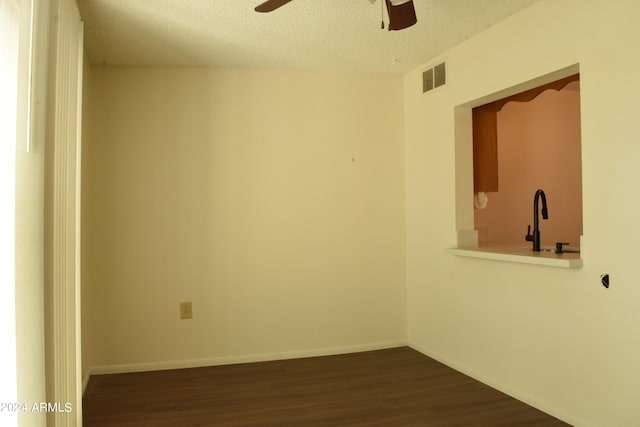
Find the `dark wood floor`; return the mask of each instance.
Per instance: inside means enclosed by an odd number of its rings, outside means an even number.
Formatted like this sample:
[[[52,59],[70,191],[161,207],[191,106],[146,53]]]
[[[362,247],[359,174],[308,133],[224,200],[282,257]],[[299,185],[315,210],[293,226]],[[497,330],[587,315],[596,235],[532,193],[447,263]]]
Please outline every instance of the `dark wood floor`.
[[[451,369],[407,347],[335,356],[155,372],[92,376],[83,398],[84,427],[113,426],[297,426],[562,426],[567,424]]]

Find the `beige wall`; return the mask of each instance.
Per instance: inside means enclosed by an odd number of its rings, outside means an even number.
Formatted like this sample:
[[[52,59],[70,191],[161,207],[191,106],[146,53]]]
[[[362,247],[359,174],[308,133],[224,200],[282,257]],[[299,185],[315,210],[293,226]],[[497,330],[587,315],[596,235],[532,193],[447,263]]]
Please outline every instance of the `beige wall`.
[[[527,247],[532,245],[524,240],[528,224],[533,228],[532,206],[535,192],[539,188],[544,190],[548,203],[549,217],[546,221],[539,215],[542,246],[555,247],[555,242],[566,242],[575,247],[579,247],[582,233],[582,199],[580,117],[580,93],[576,90],[564,89],[560,91],[547,90],[530,102],[511,102],[506,104],[498,114],[498,147],[499,191],[488,194],[490,201],[485,209],[474,209],[475,224],[481,244]]]
[[[90,343],[85,349],[86,363],[95,368],[126,364],[140,369],[194,363],[293,356],[380,347],[405,342],[402,80],[400,76],[300,72],[182,69],[92,69],[89,84],[89,137],[84,146],[83,214],[84,328],[88,328]],[[193,320],[178,320],[179,301],[193,300]]]
[[[395,77],[284,72],[176,70],[92,70],[91,136],[84,166],[92,171],[83,182],[86,207],[83,219],[90,244],[84,246],[85,287],[91,287],[84,326],[91,328],[92,345],[86,352],[92,366],[141,363],[295,352],[403,341],[405,328],[410,345],[574,424],[588,426],[639,425],[640,293],[635,266],[640,230],[635,221],[640,204],[637,188],[639,155],[635,134],[640,88],[635,73],[640,64],[637,52],[639,4],[633,0],[618,0],[605,6],[593,0],[542,1],[449,51],[424,67],[447,60],[448,84],[425,95],[421,94],[421,67],[404,77],[404,114],[401,88]],[[472,199],[455,195],[471,174],[456,174],[454,159],[470,157],[453,144],[457,133],[468,131],[454,122],[454,108],[577,63],[581,74],[581,106],[584,228],[583,268],[578,271],[453,257],[443,250],[457,242],[456,225],[473,228]],[[194,300],[194,320],[178,321],[178,301]],[[407,325],[404,321],[404,247],[406,251]],[[598,282],[601,273],[611,273],[611,288],[605,290]],[[400,127],[404,117],[404,160]],[[403,202],[406,207],[406,230],[403,234]]]
[[[637,402],[640,391],[640,289],[636,265],[640,232],[636,219],[640,208],[640,194],[637,189],[640,152],[637,142],[637,103],[640,93],[636,72],[640,65],[636,46],[640,31],[635,20],[640,14],[640,4],[634,0],[619,0],[602,7],[602,2],[541,0],[527,9],[444,53],[448,72],[447,86],[423,95],[421,91],[421,72],[432,63],[406,74],[405,81],[408,338],[410,344],[474,376],[579,426],[627,426],[640,424],[640,411]],[[456,174],[455,158],[471,158],[453,144],[457,136],[471,132],[454,122],[454,106],[466,106],[456,111],[458,118],[465,116],[465,107],[503,90],[578,63],[581,76],[581,107],[584,229],[583,251],[584,267],[576,271],[456,257],[443,250],[457,243],[456,222],[463,228],[473,228],[471,174]],[[611,289],[602,288],[599,277],[605,272],[611,275]],[[468,193],[456,204],[456,185]]]

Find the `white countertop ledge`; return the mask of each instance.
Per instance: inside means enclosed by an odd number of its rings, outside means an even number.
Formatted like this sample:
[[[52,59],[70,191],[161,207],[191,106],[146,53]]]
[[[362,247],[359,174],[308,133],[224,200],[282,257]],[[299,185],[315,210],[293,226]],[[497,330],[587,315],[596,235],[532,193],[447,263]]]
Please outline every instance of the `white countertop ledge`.
[[[583,261],[580,257],[580,253],[564,253],[559,255],[551,251],[534,252],[530,249],[518,248],[497,248],[482,247],[478,248],[452,248],[446,249],[447,252],[457,256],[500,261],[520,263],[572,269],[583,268]]]

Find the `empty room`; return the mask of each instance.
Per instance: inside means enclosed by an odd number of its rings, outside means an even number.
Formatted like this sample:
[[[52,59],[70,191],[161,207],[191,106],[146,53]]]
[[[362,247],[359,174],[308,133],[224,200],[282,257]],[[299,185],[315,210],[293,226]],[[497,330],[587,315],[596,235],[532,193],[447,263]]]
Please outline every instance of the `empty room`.
[[[41,245],[43,274],[29,283],[40,294],[39,318],[26,313],[35,300],[16,289],[16,324],[30,326],[31,345],[16,338],[18,400],[57,402],[73,410],[17,414],[18,425],[249,425],[519,425],[640,426],[640,282],[637,269],[640,147],[637,136],[640,3],[634,0],[348,0],[192,0],[54,0],[31,14],[48,23],[46,31],[34,32],[34,118],[45,120],[25,156],[41,153],[42,186],[32,206],[44,211]],[[37,382],[17,363],[29,352],[28,365],[39,370]],[[38,73],[40,51],[49,52],[45,70]],[[17,201],[16,217],[31,208]]]

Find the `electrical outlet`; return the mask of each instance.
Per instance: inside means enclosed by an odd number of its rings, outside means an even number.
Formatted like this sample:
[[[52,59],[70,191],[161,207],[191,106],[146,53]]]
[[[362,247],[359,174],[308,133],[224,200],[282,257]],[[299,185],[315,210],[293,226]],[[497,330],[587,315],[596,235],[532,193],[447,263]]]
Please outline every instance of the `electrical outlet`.
[[[192,319],[192,304],[191,300],[186,302],[181,302],[180,305],[180,319]]]

